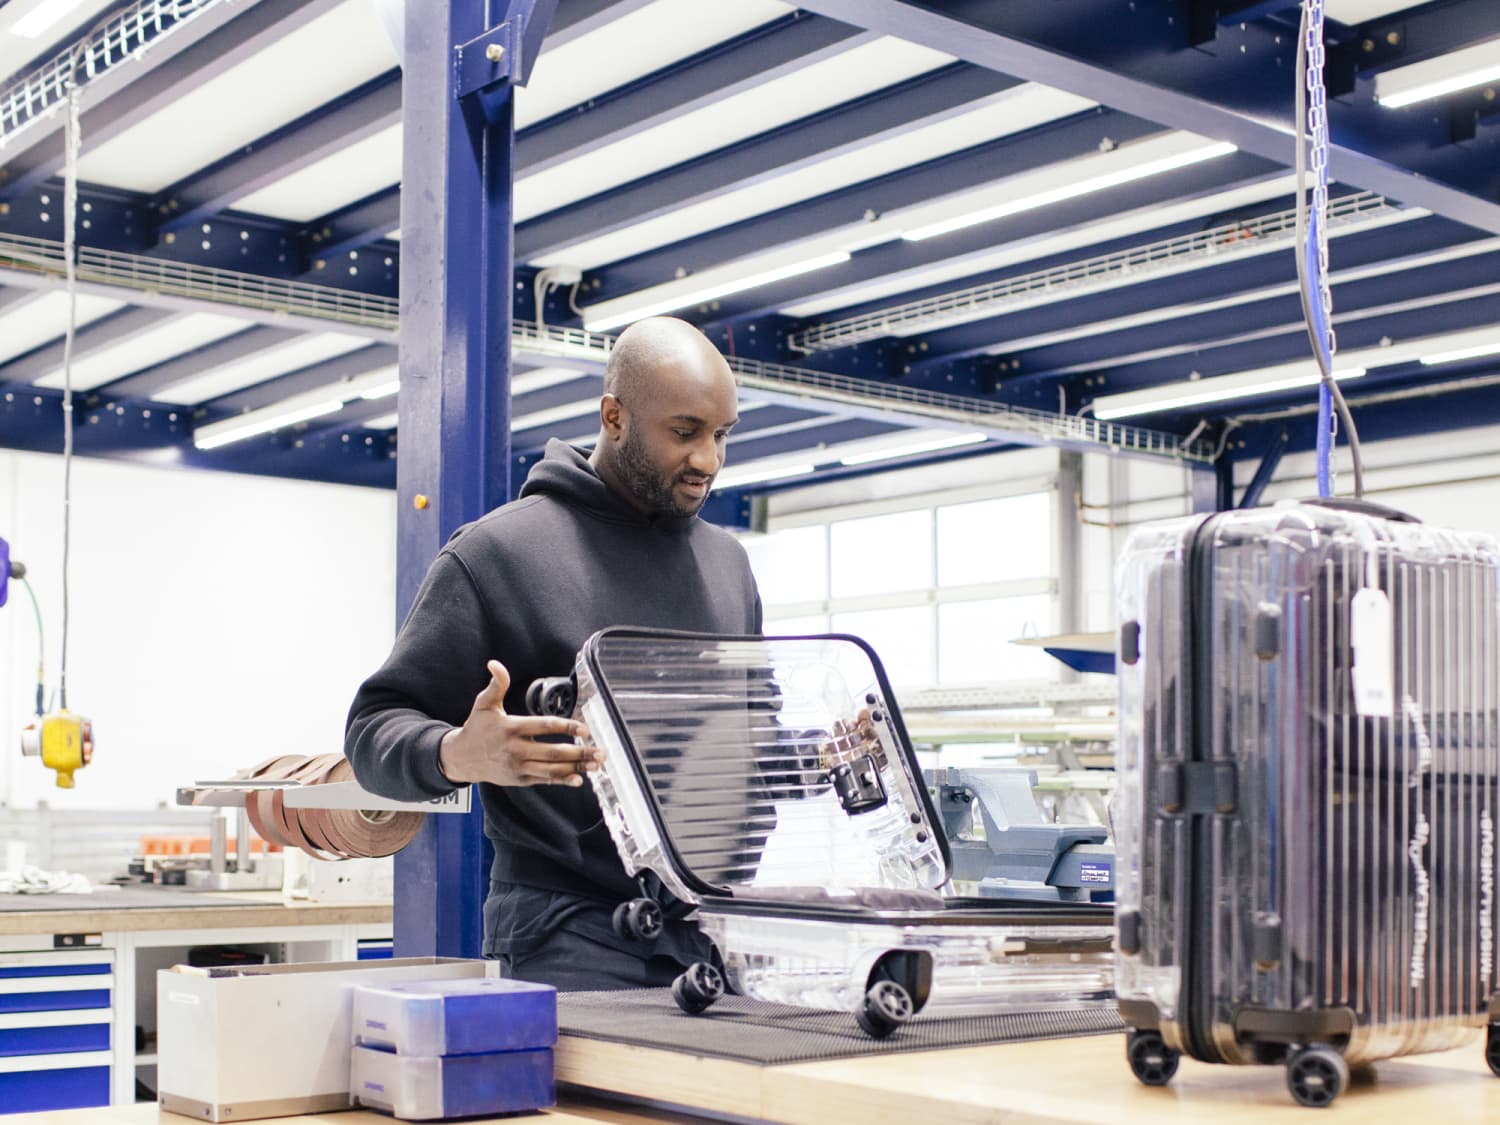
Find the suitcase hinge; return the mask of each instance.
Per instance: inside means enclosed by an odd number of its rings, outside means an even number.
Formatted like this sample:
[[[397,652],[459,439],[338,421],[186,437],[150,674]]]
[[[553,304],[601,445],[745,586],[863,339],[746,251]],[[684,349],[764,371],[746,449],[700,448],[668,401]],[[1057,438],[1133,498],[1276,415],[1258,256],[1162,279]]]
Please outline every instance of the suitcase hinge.
[[[1160,795],[1160,807],[1166,813],[1180,815],[1231,815],[1237,811],[1237,768],[1233,762],[1209,761],[1205,762],[1161,763],[1157,772],[1157,790]]]

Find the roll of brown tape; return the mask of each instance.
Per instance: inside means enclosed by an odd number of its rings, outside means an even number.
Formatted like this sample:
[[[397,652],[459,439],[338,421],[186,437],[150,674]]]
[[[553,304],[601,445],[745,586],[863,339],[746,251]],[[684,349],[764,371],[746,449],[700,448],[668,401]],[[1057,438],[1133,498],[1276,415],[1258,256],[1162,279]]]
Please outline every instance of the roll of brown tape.
[[[253,828],[267,842],[301,850],[314,857],[327,860],[382,857],[396,853],[417,835],[426,814],[410,811],[331,809],[287,807],[280,788],[255,791],[246,795],[245,806]],[[331,754],[311,758],[300,755],[287,755],[271,758],[236,776],[267,780],[291,779],[303,787],[354,780],[353,770],[343,756]]]
[[[246,811],[252,827],[258,835],[269,843],[285,847],[298,846],[286,838],[281,829],[273,807],[273,790],[260,790],[247,794],[245,801]],[[275,780],[287,777],[289,770],[293,769],[306,760],[302,755],[283,755],[269,759],[252,768],[248,775],[252,779]]]
[[[347,857],[373,858],[391,855],[410,843],[420,829],[426,814],[412,811],[335,809],[323,811],[325,832],[336,851]],[[340,758],[324,780],[331,782],[354,780],[353,770],[345,759]]]

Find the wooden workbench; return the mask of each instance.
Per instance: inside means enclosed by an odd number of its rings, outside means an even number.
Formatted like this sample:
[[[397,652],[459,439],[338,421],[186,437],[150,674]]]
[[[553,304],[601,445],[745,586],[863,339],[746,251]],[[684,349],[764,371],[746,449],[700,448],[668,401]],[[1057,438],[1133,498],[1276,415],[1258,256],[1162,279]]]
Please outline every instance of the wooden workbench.
[[[199,929],[211,914],[214,928],[255,929],[317,925],[391,924],[391,904],[322,904],[301,902],[287,903],[279,891],[247,892],[204,892],[202,905],[194,901],[195,892],[183,890],[181,905],[93,909],[86,905],[90,896],[32,896],[24,909],[0,910],[0,936],[47,935],[59,932],[80,933],[111,933]]]
[[[983,1123],[987,1125],[1154,1125],[1161,1122],[1308,1123],[1311,1111],[1292,1103],[1280,1068],[1214,1067],[1185,1060],[1171,1086],[1153,1089],[1139,1085],[1124,1064],[1122,1036],[1101,1036],[769,1067],[682,1056],[651,1049],[564,1038],[557,1051],[558,1082],[657,1102],[610,1109],[564,1096],[562,1109],[541,1115],[496,1119],[501,1122],[536,1121],[538,1125],[625,1124],[690,1120],[681,1108],[789,1125],[889,1125]],[[1500,1080],[1489,1074],[1477,1045],[1441,1054],[1386,1061],[1356,1075],[1352,1087],[1316,1119],[1375,1125],[1439,1122],[1443,1125],[1478,1125],[1500,1121]],[[149,1104],[0,1117],[5,1125],[184,1125],[187,1120]],[[362,1111],[275,1119],[283,1125],[387,1125],[391,1119]]]

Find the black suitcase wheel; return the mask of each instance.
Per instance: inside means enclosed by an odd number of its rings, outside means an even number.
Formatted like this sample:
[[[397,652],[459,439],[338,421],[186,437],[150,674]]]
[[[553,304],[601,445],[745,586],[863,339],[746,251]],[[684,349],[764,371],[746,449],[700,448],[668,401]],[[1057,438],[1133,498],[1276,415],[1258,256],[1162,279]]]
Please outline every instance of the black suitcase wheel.
[[[1177,1071],[1181,1053],[1168,1047],[1157,1030],[1131,1031],[1127,1037],[1126,1052],[1128,1061],[1133,1073],[1141,1083],[1150,1086],[1162,1086],[1168,1084]]]
[[[876,983],[867,991],[863,1005],[856,1015],[857,1024],[870,1037],[878,1039],[887,1037],[914,1015],[914,1005],[910,995],[903,986],[893,981],[884,980]]]
[[[617,906],[612,917],[612,925],[617,935],[628,940],[650,941],[660,936],[664,925],[662,910],[659,904],[648,898],[638,898]]]
[[[1303,1106],[1318,1108],[1328,1106],[1348,1086],[1349,1072],[1347,1063],[1339,1052],[1328,1046],[1317,1045],[1303,1048],[1293,1054],[1287,1064],[1287,1081],[1289,1090],[1296,1101]]]
[[[1500,1077],[1500,1023],[1493,1023],[1488,1026],[1486,1039],[1485,1054],[1486,1061],[1493,1074]]]
[[[686,1013],[695,1015],[704,1011],[723,996],[726,989],[723,974],[712,964],[697,961],[675,979],[672,988],[672,995],[679,1008]]]

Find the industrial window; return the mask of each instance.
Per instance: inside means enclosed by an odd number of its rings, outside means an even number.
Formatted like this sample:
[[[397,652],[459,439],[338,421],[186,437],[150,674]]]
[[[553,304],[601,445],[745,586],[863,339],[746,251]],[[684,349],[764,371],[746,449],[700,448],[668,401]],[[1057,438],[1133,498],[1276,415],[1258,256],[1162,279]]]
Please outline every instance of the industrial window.
[[[1009,496],[920,497],[863,506],[853,512],[837,509],[788,517],[787,524],[745,541],[761,590],[768,634],[847,632],[863,637],[875,648],[898,690],[943,685],[1056,680],[1061,666],[1038,649],[1011,644],[1012,639],[1055,632],[1057,596],[1053,554],[1054,492],[1034,491]]]

